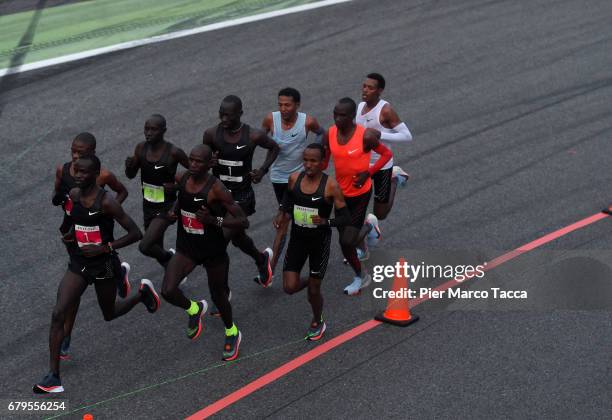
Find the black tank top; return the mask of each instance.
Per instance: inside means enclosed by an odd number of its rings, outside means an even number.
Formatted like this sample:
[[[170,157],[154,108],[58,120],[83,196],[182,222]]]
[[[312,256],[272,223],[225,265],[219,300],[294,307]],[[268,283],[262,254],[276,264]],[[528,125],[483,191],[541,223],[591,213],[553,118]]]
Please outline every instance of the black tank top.
[[[62,207],[65,213],[65,216],[70,216],[73,205],[72,201],[70,198],[69,192],[76,187],[76,183],[74,177],[70,173],[70,167],[73,162],[68,162],[63,165],[60,182],[59,192],[66,197],[66,200]]]
[[[74,200],[71,216],[74,228],[75,241],[78,247],[74,254],[81,256],[80,248],[85,245],[101,245],[114,241],[114,218],[103,213],[102,206],[102,200],[106,192],[103,188],[100,188],[93,205],[89,208],[84,207],[79,200]],[[94,258],[96,259],[107,257],[107,255],[102,255]]]
[[[308,233],[315,231],[330,231],[330,226],[319,226],[311,223],[311,215],[318,215],[323,218],[329,219],[330,214],[334,204],[327,202],[325,198],[325,191],[328,175],[323,173],[317,190],[312,194],[305,194],[301,189],[301,182],[305,175],[305,172],[301,172],[296,182],[291,191],[294,205],[293,210],[292,232]]]
[[[222,217],[224,214],[223,209],[218,206],[211,206],[208,202],[208,194],[217,178],[211,175],[201,190],[195,194],[190,193],[186,191],[186,183],[189,176],[188,171],[181,179],[179,186],[178,198],[179,204],[179,223],[177,223],[177,249],[184,253],[198,263],[207,258],[226,254],[226,242],[224,238],[222,228],[217,226],[209,225],[203,226],[201,222],[197,220],[195,214],[203,205],[208,208],[211,214],[216,217]]]
[[[147,207],[165,207],[176,200],[176,195],[170,195],[165,193],[163,186],[164,183],[173,183],[177,168],[178,162],[173,162],[170,156],[172,148],[172,144],[167,142],[159,160],[155,162],[149,162],[146,158],[147,151],[150,147],[146,141],[141,150],[141,154],[139,157],[141,164],[141,180],[143,192],[143,205]]]
[[[251,186],[251,180],[249,173],[252,169],[252,164],[253,156],[256,145],[250,141],[250,128],[248,124],[243,124],[239,141],[236,143],[229,143],[225,141],[223,127],[218,125],[215,137],[213,141],[213,152],[219,151],[218,160],[219,164],[213,168],[213,174],[222,181],[229,190],[233,192],[248,190]]]

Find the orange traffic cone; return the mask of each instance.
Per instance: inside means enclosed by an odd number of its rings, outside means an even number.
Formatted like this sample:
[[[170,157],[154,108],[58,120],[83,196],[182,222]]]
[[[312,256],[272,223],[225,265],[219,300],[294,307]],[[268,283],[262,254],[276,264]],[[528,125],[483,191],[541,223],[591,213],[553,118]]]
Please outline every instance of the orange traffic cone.
[[[411,314],[408,299],[408,281],[406,277],[400,275],[395,277],[393,285],[393,290],[398,297],[388,297],[387,307],[385,311],[375,316],[376,320],[394,325],[405,327],[417,321],[420,317]],[[400,258],[400,265],[404,265],[405,261],[403,258]]]

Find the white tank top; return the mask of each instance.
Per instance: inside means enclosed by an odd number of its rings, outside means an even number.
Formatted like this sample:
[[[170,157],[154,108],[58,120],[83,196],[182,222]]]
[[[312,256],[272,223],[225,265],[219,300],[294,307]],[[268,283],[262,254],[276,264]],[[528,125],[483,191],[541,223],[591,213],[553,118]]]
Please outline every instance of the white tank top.
[[[362,115],[363,110],[367,103],[363,102],[359,103],[357,110],[356,123],[364,126],[367,128],[375,129],[381,132],[392,132],[394,131],[385,127],[380,123],[380,114],[383,108],[388,102],[382,99],[380,99],[376,106],[366,113]],[[370,166],[374,165],[380,157],[380,155],[372,150],[371,155]],[[382,169],[388,169],[393,167],[393,158],[391,158]],[[385,145],[390,148],[390,144],[382,140]]]

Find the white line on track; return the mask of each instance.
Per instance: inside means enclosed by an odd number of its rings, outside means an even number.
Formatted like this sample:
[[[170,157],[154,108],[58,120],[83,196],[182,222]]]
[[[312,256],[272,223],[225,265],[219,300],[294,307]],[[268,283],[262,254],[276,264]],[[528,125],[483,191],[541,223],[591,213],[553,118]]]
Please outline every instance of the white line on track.
[[[186,30],[178,31],[162,35],[136,40],[95,49],[31,63],[20,66],[10,68],[0,69],[0,77],[10,74],[14,74],[79,60],[104,54],[136,47],[165,41],[230,27],[286,15],[315,9],[328,6],[353,1],[351,0],[325,0],[317,2],[254,15],[211,24]]]

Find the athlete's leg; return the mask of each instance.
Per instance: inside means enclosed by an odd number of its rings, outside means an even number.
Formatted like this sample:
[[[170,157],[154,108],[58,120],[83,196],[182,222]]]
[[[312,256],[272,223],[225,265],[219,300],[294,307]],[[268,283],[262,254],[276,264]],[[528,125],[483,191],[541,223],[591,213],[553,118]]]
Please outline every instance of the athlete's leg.
[[[231,305],[228,299],[228,289],[229,258],[226,253],[224,256],[214,258],[214,260],[208,261],[204,264],[207,274],[209,288],[212,300],[218,309],[227,330],[233,326],[232,310]]]
[[[320,240],[308,244],[309,258],[309,264],[308,299],[311,305],[313,312],[313,323],[318,325],[322,319],[323,298],[321,292],[321,282],[325,275],[327,268],[329,259],[331,244],[331,230],[322,234]]]
[[[286,294],[293,294],[299,292],[308,286],[308,278],[301,279],[300,275],[302,268],[308,257],[308,252],[305,248],[305,244],[306,240],[301,238],[298,234],[292,233],[289,242],[285,256],[283,270],[283,288]]]
[[[245,229],[241,230],[237,230],[232,233],[232,238],[231,240],[232,244],[238,248],[244,253],[252,258],[258,266],[264,263],[265,259],[265,255],[257,249],[255,245],[253,240],[247,235]]]
[[[309,278],[301,278],[299,272],[289,271],[283,271],[283,286],[284,292],[291,295],[296,293],[302,290],[308,286]]]
[[[308,281],[308,300],[312,308],[313,314],[313,318],[312,322],[317,323],[321,322],[322,317],[323,299],[321,292],[321,283],[322,279],[317,277],[310,277]]]
[[[71,336],[71,332],[72,332],[78,311],[80,303],[80,296],[76,301],[71,307],[67,309],[65,316],[64,329],[64,335],[67,337]]]
[[[273,257],[270,265],[273,272],[274,272],[280,258],[284,249],[287,237],[287,234],[291,220],[289,216],[284,213],[284,216],[279,226],[276,231],[274,242],[272,247],[273,253]],[[287,183],[273,183],[272,184],[279,208],[283,205],[284,197],[288,187]]]
[[[179,284],[183,278],[193,271],[196,265],[194,261],[180,252],[179,250],[176,254],[174,254],[168,263],[166,268],[161,292],[164,299],[173,305],[180,307],[186,310],[190,308],[192,302],[184,295],[179,287]]]
[[[87,283],[84,278],[80,275],[68,270],[64,276],[58,288],[56,304],[53,310],[49,335],[50,367],[50,371],[59,376],[60,347],[65,333],[64,327],[68,312],[76,306],[82,294],[87,287]]]
[[[387,168],[389,169],[382,170],[373,175],[374,193],[374,205],[373,210],[376,217],[380,220],[384,220],[388,215],[393,205],[395,194],[397,187],[397,178],[392,178],[392,168]]]
[[[271,268],[273,272],[274,272],[279,259],[283,251],[286,241],[287,235],[291,221],[292,220],[288,217],[283,217],[278,228],[276,230],[276,234],[273,245],[273,257],[271,261]]]
[[[141,253],[149,257],[155,258],[159,264],[165,267],[173,254],[164,249],[164,236],[165,232],[171,223],[166,217],[154,217],[147,226],[143,237],[139,244],[139,249]]]

